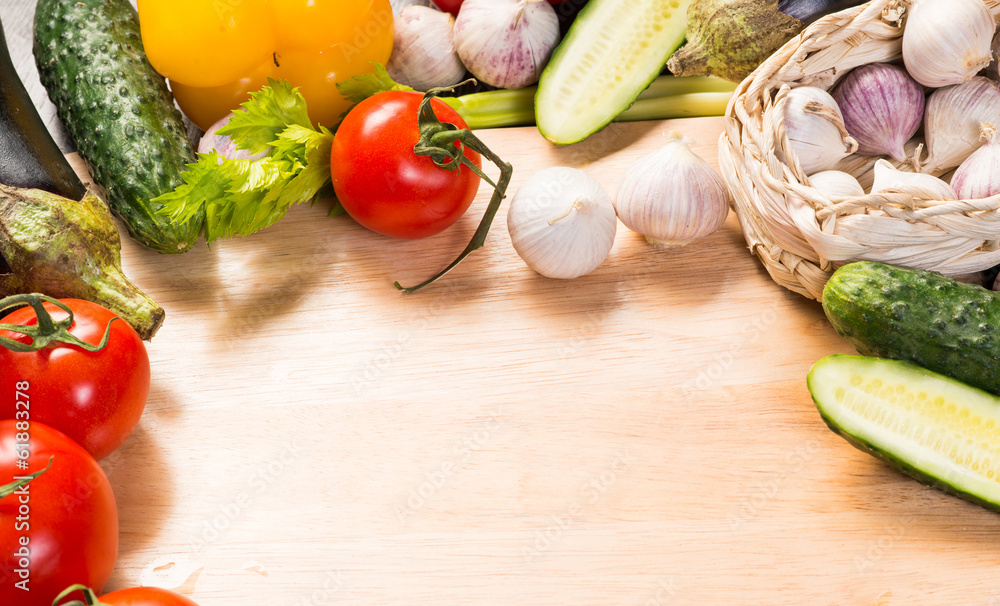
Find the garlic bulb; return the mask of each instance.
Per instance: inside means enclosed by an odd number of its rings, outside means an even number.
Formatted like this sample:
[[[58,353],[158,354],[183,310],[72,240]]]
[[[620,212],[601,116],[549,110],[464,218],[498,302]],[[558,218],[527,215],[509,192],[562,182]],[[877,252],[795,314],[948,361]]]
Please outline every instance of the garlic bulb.
[[[931,93],[927,100],[924,121],[924,126],[928,155],[920,171],[930,173],[941,173],[956,167],[981,145],[980,128],[981,123],[1000,125],[1000,84],[981,76],[976,76],[960,84],[941,88]]]
[[[518,255],[536,272],[549,278],[570,279],[584,275],[596,269],[607,257],[613,245],[617,226],[615,211],[609,196],[598,182],[582,170],[565,167],[553,167],[539,171],[527,179],[512,198],[507,215],[507,224],[512,243]]]
[[[393,11],[394,17],[398,17],[404,8],[414,5],[427,6],[431,6],[433,3],[429,0],[390,0],[390,4]]]
[[[713,233],[723,225],[729,211],[729,196],[724,181],[714,168],[690,149],[691,140],[676,132],[670,132],[666,145],[634,162],[626,171],[620,181],[614,202],[615,209],[621,222],[630,229],[645,236],[650,243],[660,247],[682,246]]]
[[[921,194],[922,198],[941,200],[957,200],[958,196],[951,186],[943,180],[928,174],[903,171],[897,169],[884,158],[875,163],[874,172],[874,181],[871,192],[872,194],[890,190],[917,188],[924,190]]]
[[[403,8],[394,22],[394,43],[392,53],[386,67],[393,80],[422,91],[437,87],[454,86],[463,80],[466,70],[454,47],[453,20],[450,14],[425,6],[411,5]]]
[[[837,170],[830,170],[812,174],[808,177],[811,186],[829,196],[861,196],[865,195],[865,191],[856,178],[850,174]]]
[[[906,69],[916,81],[928,87],[937,88],[960,83],[970,78],[989,64],[991,57],[991,43],[995,28],[994,21],[990,11],[982,0],[919,0],[912,5],[902,36],[902,54]]]
[[[846,129],[858,143],[857,154],[868,156],[888,155],[899,162],[906,160],[904,145],[917,131],[922,123],[925,101],[923,88],[901,67],[885,63],[872,63],[852,69],[839,83],[833,93],[843,116]]]
[[[997,137],[996,128],[989,124],[983,124],[981,131],[985,143],[968,157],[956,170],[951,180],[951,185],[959,198],[968,200],[984,198],[1000,194],[1000,141]]]
[[[783,114],[783,123],[786,135],[803,171],[808,175],[820,171],[834,169],[838,162],[857,150],[857,142],[847,133],[843,121],[843,116],[834,97],[819,87],[804,86],[792,89],[787,93]],[[783,154],[779,154],[779,160],[785,161]]]
[[[198,143],[196,152],[201,153],[209,153],[215,150],[221,162],[221,158],[257,160],[267,156],[271,148],[255,154],[245,149],[240,149],[228,136],[218,135],[217,131],[230,121],[232,114],[228,114],[212,125],[202,136]]]
[[[546,0],[464,0],[455,23],[455,42],[458,55],[471,73],[479,80],[493,87],[510,89],[523,87],[536,83],[560,37],[559,24],[555,10]]]

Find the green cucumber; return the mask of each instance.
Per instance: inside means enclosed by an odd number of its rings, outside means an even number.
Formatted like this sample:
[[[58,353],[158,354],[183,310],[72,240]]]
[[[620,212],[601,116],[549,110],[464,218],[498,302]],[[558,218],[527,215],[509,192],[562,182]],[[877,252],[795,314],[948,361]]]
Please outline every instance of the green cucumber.
[[[128,0],[39,0],[36,7],[33,50],[40,77],[80,156],[88,163],[94,181],[104,189],[107,203],[138,243],[162,253],[179,253],[190,249],[201,232],[203,216],[179,225],[155,212],[163,206],[149,201],[183,183],[181,173],[196,160],[193,146],[165,81],[150,65],[142,48],[137,12]]]
[[[854,446],[882,460],[922,482],[993,510],[1000,511],[1000,398],[951,378],[904,361],[838,354],[821,359],[810,370],[807,381],[812,398],[827,425]]]
[[[575,143],[602,129],[623,111],[630,107],[637,97],[663,70],[668,58],[684,41],[688,7],[693,0],[590,0],[579,13],[564,38],[553,53],[539,81],[535,102],[537,127],[544,138],[561,145]]]
[[[863,355],[905,360],[995,394],[1000,394],[1000,294],[975,285],[960,282],[934,272],[902,268],[874,262],[861,261],[844,265],[833,274],[825,286],[822,298],[824,311],[835,329]]]

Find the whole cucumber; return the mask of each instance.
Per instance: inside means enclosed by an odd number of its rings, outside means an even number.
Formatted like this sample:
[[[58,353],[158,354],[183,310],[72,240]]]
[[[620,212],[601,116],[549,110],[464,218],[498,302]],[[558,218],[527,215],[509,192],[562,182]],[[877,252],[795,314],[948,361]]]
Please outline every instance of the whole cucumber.
[[[861,355],[905,360],[995,394],[1000,392],[1000,294],[975,285],[960,282],[934,272],[902,268],[874,262],[862,261],[844,265],[835,272],[825,286],[822,298],[824,311],[838,333],[848,340]]]
[[[179,253],[190,249],[201,232],[203,216],[179,225],[156,212],[161,206],[150,201],[182,184],[181,172],[196,159],[191,141],[165,81],[150,65],[142,48],[137,12],[128,0],[38,0],[35,14],[33,51],[41,79],[81,157],[87,162],[95,182],[105,190],[107,203],[138,243],[162,253]]]

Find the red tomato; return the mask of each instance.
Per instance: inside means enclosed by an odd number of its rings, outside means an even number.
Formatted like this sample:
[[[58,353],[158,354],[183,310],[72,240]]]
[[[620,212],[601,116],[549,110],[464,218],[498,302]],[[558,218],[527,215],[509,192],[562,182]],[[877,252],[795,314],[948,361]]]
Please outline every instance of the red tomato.
[[[150,364],[144,344],[134,329],[123,319],[112,321],[109,343],[99,351],[89,352],[75,345],[56,343],[36,352],[14,352],[0,346],[0,419],[16,418],[15,383],[26,380],[31,386],[31,420],[47,424],[69,435],[99,460],[111,453],[128,437],[138,422],[144,409],[150,385]],[[61,299],[73,311],[74,319],[69,332],[87,343],[98,344],[114,313],[99,305],[83,300]],[[32,325],[38,322],[33,308],[23,307],[4,317],[0,322],[11,324]],[[67,318],[66,312],[46,302],[45,307],[56,321]],[[30,342],[30,337],[0,330],[0,335],[24,342]]]
[[[438,167],[429,157],[416,156],[413,149],[419,138],[417,122],[419,106],[423,97],[422,93],[403,91],[387,91],[372,96],[355,106],[342,121],[334,137],[331,154],[331,176],[337,197],[348,214],[362,225],[378,233],[399,238],[416,239],[439,233],[451,225],[468,209],[478,190],[481,178],[466,166],[453,171]],[[445,103],[435,98],[432,107],[439,120],[467,128],[461,117]],[[466,157],[477,166],[481,166],[480,154],[466,148]]]
[[[434,3],[440,10],[445,11],[457,16],[459,10],[463,1],[464,0],[433,0]]]
[[[198,606],[195,602],[184,596],[165,589],[154,587],[137,587],[114,591],[99,597],[99,603],[106,606]],[[92,592],[84,589],[86,597],[92,597]],[[65,605],[70,606],[79,602],[70,602]],[[65,603],[60,601],[61,605]]]
[[[74,583],[82,583],[95,588],[103,588],[113,572],[118,550],[118,517],[114,495],[105,475],[94,458],[76,443],[61,432],[33,420],[34,400],[29,398],[29,407],[21,407],[28,421],[0,420],[0,486],[9,483],[16,477],[43,469],[52,457],[51,467],[20,490],[0,499],[0,605],[49,606],[60,592]],[[34,396],[33,387],[29,385],[22,392]],[[18,468],[18,462],[27,461],[27,469]]]

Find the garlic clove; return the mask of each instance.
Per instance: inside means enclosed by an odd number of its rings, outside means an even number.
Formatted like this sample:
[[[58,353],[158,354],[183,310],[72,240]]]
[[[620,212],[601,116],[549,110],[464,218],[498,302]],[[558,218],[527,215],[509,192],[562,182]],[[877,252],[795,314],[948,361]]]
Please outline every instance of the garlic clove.
[[[933,88],[938,88],[960,83],[970,78],[988,65],[991,59],[991,46],[995,25],[991,12],[982,0],[920,0],[913,3],[902,34],[902,55],[907,72],[920,84]]]
[[[981,76],[976,76],[960,84],[949,86],[935,90],[928,97],[925,110],[924,125],[928,154],[921,168],[922,172],[940,174],[958,166],[981,145],[980,128],[982,123],[1000,125],[1000,83]]]
[[[874,172],[874,180],[871,193],[875,193],[898,190],[905,190],[923,199],[946,200],[957,200],[958,196],[951,186],[941,179],[929,174],[911,172],[899,170],[886,160],[882,159],[875,163]]]
[[[403,8],[394,22],[394,47],[386,68],[393,80],[424,92],[432,88],[454,86],[465,78],[466,70],[454,47],[454,22],[450,14],[427,6],[410,5]]]
[[[965,200],[980,199],[1000,194],[1000,141],[997,137],[996,128],[990,124],[983,124],[981,130],[985,143],[968,157],[956,170],[950,183],[959,198]]]
[[[455,23],[455,44],[459,57],[471,73],[479,80],[490,86],[507,89],[520,88],[536,83],[560,38],[559,22],[555,10],[548,2],[536,0],[464,0]]]
[[[829,196],[861,196],[865,195],[865,191],[856,178],[850,174],[837,170],[829,170],[813,174],[808,177],[810,185],[814,188],[821,191]]]
[[[648,241],[658,247],[671,247],[682,246],[713,233],[723,225],[729,210],[729,193],[722,178],[714,168],[690,149],[691,140],[672,130],[667,136],[667,142],[657,150],[639,159],[628,168],[621,178],[614,201],[615,209],[621,222],[630,229],[645,236]]]
[[[843,116],[835,99],[826,91],[817,87],[804,86],[791,89],[785,97],[781,123],[784,128],[785,134],[802,170],[806,175],[835,168],[838,163],[857,149],[857,143],[847,132],[843,122]],[[779,148],[777,154],[779,160],[788,162]]]
[[[519,187],[508,206],[507,225],[513,248],[529,267],[543,276],[560,279],[570,279],[586,275],[603,263],[613,246],[617,225],[617,218],[610,198],[599,182],[582,170],[566,167],[552,167],[536,172]]]
[[[925,104],[924,89],[902,68],[888,63],[872,63],[851,70],[839,83],[833,93],[844,119],[845,128],[858,143],[857,154],[868,156],[888,155],[898,162],[906,161],[905,143],[915,135],[922,123]]]

